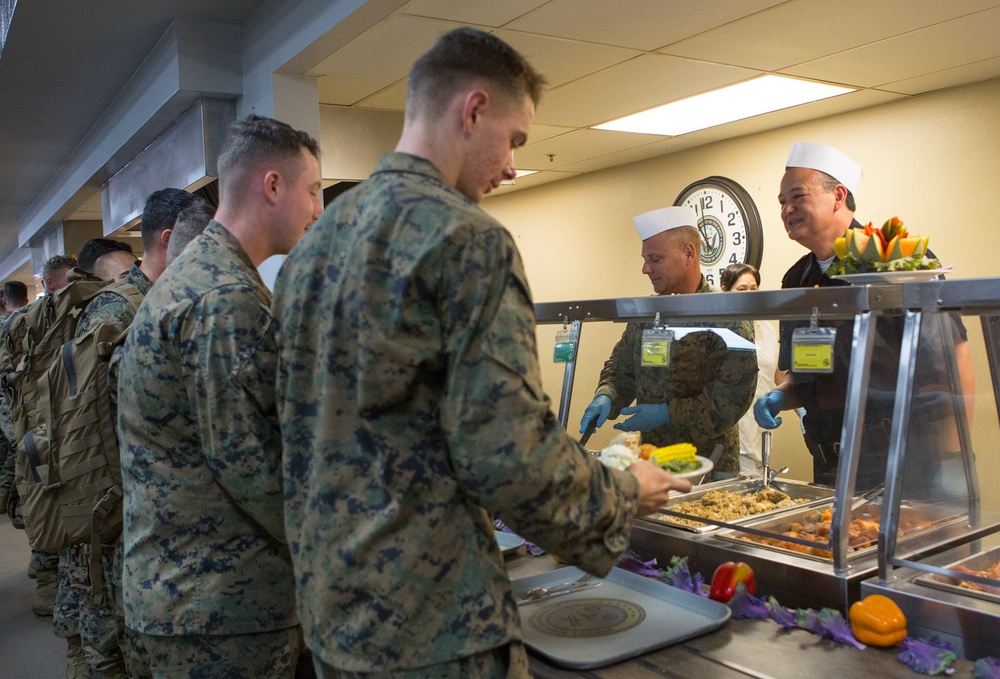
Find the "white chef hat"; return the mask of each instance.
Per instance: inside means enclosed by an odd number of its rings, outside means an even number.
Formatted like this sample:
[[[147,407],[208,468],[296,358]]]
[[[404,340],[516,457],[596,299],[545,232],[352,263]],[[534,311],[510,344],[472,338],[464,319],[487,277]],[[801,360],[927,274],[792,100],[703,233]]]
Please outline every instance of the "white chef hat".
[[[697,227],[698,223],[697,215],[693,207],[687,206],[672,206],[655,210],[633,217],[635,225],[641,240],[645,240],[662,232],[683,226]]]
[[[857,163],[833,147],[821,144],[801,142],[794,142],[786,162],[786,168],[797,167],[812,169],[826,173],[845,185],[852,194],[856,194],[859,185],[863,175],[861,168]]]

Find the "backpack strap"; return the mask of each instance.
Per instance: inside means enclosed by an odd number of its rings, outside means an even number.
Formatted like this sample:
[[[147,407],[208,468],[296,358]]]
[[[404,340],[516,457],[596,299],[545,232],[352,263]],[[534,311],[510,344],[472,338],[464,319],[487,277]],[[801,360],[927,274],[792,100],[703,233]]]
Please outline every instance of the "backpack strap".
[[[81,300],[74,312],[82,313],[91,302],[97,297],[106,293],[112,293],[122,298],[128,303],[132,310],[133,314],[136,313],[145,295],[134,285],[125,281],[117,281],[97,290],[85,298]]]

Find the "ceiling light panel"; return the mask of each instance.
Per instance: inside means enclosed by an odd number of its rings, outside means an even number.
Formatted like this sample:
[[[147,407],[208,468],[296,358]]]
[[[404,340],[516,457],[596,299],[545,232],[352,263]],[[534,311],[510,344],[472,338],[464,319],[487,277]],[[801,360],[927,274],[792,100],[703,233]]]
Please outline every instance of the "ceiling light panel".
[[[851,88],[810,81],[771,75],[766,75],[751,80],[676,101],[599,125],[594,129],[674,136],[723,124],[855,91]]]

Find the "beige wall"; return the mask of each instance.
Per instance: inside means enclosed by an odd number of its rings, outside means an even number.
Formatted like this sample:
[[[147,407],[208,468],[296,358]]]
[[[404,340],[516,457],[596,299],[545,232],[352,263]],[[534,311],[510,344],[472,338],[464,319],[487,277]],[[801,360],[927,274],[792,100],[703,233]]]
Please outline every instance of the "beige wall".
[[[688,183],[713,174],[737,180],[752,196],[762,217],[764,231],[763,288],[778,288],[784,271],[806,251],[784,235],[775,195],[791,142],[798,140],[832,144],[859,162],[866,173],[857,195],[859,221],[879,223],[897,214],[911,231],[930,236],[931,246],[944,263],[955,266],[950,278],[997,276],[994,250],[999,241],[994,231],[998,223],[995,204],[1000,174],[1000,80],[992,80],[751,136],[724,141],[659,158],[605,170],[488,199],[483,206],[509,228],[520,247],[536,302],[646,295],[652,291],[640,270],[639,242],[630,219],[634,215],[670,204]],[[975,438],[985,495],[1000,496],[1000,485],[990,492],[990,484],[1000,476],[997,417],[978,322],[974,321],[972,349],[978,373]],[[585,326],[569,427],[575,432],[584,408],[590,401],[600,368],[622,327],[595,323]],[[812,468],[791,415],[777,433],[774,450],[775,463],[791,465],[791,477],[809,479]],[[545,385],[556,406],[562,384],[562,369],[551,362],[554,326],[542,326],[538,333]],[[609,440],[608,426],[593,439],[598,446]]]

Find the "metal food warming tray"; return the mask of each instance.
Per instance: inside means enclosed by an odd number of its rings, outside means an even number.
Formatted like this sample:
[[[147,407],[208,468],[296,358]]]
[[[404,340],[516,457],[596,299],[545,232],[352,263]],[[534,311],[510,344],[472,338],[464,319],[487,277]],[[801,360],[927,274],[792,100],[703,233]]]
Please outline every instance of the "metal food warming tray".
[[[770,487],[786,494],[793,500],[805,500],[805,502],[791,507],[783,507],[726,521],[726,523],[739,525],[754,520],[796,510],[823,502],[831,501],[835,489],[811,485],[803,482],[787,480],[771,482]],[[710,491],[721,490],[742,495],[755,492],[761,488],[761,480],[743,477],[703,485],[688,493],[672,496],[662,509],[673,510],[683,503],[700,501]],[[705,523],[694,526],[683,523],[679,518],[669,514],[660,513],[643,517],[637,520],[667,525],[690,532],[703,533],[720,530],[721,526]],[[692,517],[693,521],[701,517]]]
[[[801,507],[796,507],[775,517],[761,518],[755,517],[741,525],[745,528],[768,533],[769,537],[736,529],[718,533],[716,537],[828,563],[832,561],[829,542],[809,541],[807,527],[823,523],[821,519],[824,512],[832,509],[832,501]],[[903,542],[930,533],[936,529],[966,520],[967,516],[943,515],[935,511],[933,506],[908,506],[903,504],[900,511],[899,528],[899,541]],[[881,504],[877,500],[855,508],[852,513],[852,522],[866,522],[868,526],[858,525],[863,530],[852,539],[856,541],[848,547],[848,560],[875,553],[877,548],[879,523],[881,516]],[[800,541],[788,540],[786,533],[797,533]],[[817,535],[829,534],[829,525],[823,529],[817,528]],[[793,524],[798,524],[807,530],[793,530]]]
[[[940,574],[925,574],[916,578],[914,582],[964,596],[972,597],[1000,604],[1000,586],[996,587],[994,592],[976,590],[960,586],[961,580]],[[1000,560],[1000,546],[988,551],[959,560],[945,567],[952,570],[959,566],[978,572],[987,570],[994,567]],[[969,583],[984,586],[977,583]]]

